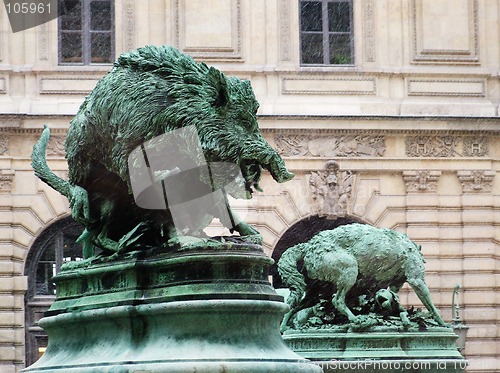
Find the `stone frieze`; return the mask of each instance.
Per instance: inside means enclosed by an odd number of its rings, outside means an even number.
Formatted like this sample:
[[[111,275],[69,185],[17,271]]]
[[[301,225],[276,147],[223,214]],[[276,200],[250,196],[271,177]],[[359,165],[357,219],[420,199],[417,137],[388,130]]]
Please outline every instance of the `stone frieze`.
[[[338,136],[332,135],[327,136],[309,135],[296,135],[280,134],[275,136],[276,147],[280,155],[287,157],[382,157],[386,151],[385,137],[380,135],[342,135]]]

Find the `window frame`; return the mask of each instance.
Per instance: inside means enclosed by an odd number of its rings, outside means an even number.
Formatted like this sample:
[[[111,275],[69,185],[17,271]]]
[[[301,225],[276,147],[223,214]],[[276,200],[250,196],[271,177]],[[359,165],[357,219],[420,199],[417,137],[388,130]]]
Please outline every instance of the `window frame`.
[[[25,357],[26,367],[32,364],[40,358],[39,349],[43,344],[47,344],[47,335],[43,329],[38,325],[38,320],[43,313],[48,310],[56,298],[56,295],[46,294],[37,294],[37,273],[38,265],[47,249],[51,248],[51,242],[55,241],[55,257],[56,273],[58,273],[64,261],[64,234],[70,230],[78,230],[78,234],[84,230],[83,226],[76,222],[71,217],[67,217],[54,222],[41,232],[35,240],[30,249],[26,259],[24,273],[28,278],[28,288],[26,293],[24,302],[25,320]]]
[[[354,7],[353,0],[299,0],[299,9],[298,13],[299,21],[299,65],[302,67],[350,67],[355,66],[355,56],[354,33],[354,18],[353,13]],[[349,32],[341,32],[329,31],[328,8],[328,3],[347,3],[349,7],[349,24],[350,28]],[[349,34],[350,54],[350,63],[343,64],[330,62],[330,48],[329,37],[336,34]],[[320,2],[322,7],[322,31],[303,31],[302,28],[302,13],[301,15],[302,4],[309,2]],[[322,34],[322,41],[323,63],[307,63],[303,62],[303,50],[302,46],[304,34]]]
[[[82,37],[82,62],[64,62],[62,55],[62,35],[65,31],[67,33],[72,30],[62,30],[62,17],[58,16],[58,23],[57,38],[58,46],[57,50],[58,56],[58,65],[63,66],[108,66],[114,63],[116,50],[115,45],[115,36],[116,32],[115,27],[115,0],[80,0],[82,8],[81,13],[81,28],[80,33]],[[111,41],[110,62],[102,62],[98,63],[92,62],[91,45],[91,38],[92,34],[91,25],[91,7],[90,5],[92,1],[108,2],[110,5],[111,22],[110,29]],[[59,10],[60,4],[62,0],[57,0],[58,12]],[[103,33],[103,31],[99,31],[98,32]]]

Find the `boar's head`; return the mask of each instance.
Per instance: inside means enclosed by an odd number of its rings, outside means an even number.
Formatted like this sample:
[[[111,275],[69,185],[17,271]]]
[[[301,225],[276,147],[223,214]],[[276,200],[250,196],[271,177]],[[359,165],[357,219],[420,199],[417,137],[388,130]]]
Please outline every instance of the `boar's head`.
[[[214,123],[206,123],[201,126],[197,126],[203,150],[208,162],[216,162],[220,161],[236,163],[240,168],[244,179],[247,198],[251,197],[252,189],[260,190],[259,183],[262,168],[268,170],[276,181],[281,183],[292,179],[294,175],[286,169],[283,159],[278,154],[265,140],[261,134],[257,122],[256,115],[259,105],[256,99],[249,81],[243,81],[235,77],[226,77],[216,69],[210,68],[208,73],[216,93],[211,105],[213,110],[217,113],[216,118],[220,118]]]

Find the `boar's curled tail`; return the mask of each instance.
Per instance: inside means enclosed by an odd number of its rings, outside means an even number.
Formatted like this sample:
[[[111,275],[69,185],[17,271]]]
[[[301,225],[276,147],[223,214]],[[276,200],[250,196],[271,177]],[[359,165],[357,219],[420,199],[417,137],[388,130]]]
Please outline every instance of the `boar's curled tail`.
[[[37,143],[33,146],[33,151],[31,156],[32,166],[35,172],[35,175],[54,189],[65,196],[70,197],[70,193],[71,186],[69,182],[61,178],[50,170],[47,164],[46,157],[46,151],[50,135],[50,129],[45,125],[41,136]]]

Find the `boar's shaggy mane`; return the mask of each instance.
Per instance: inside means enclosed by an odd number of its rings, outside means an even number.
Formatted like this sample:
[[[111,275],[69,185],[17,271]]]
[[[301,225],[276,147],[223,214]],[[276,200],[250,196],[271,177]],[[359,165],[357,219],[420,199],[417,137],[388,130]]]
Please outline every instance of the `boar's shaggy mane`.
[[[259,107],[249,83],[232,77],[227,78],[216,69],[195,61],[172,47],[157,47],[145,47],[120,56],[109,74],[101,80],[82,105],[77,116],[73,119],[66,141],[67,158],[70,166],[70,181],[80,185],[90,173],[88,168],[93,165],[88,160],[89,154],[108,169],[119,173],[123,180],[128,181],[127,158],[131,151],[145,141],[174,129],[195,124],[208,161],[215,152],[214,159],[238,162],[243,147],[253,147],[251,142],[240,144],[236,141],[244,138],[244,128],[238,128],[237,122],[245,127],[254,126],[253,131],[258,131],[254,116]],[[107,143],[102,148],[96,149],[95,138]]]

